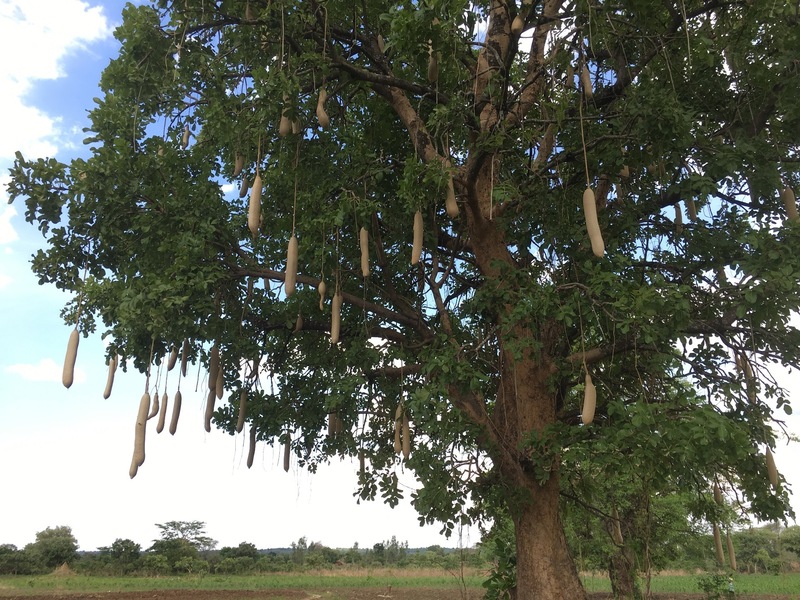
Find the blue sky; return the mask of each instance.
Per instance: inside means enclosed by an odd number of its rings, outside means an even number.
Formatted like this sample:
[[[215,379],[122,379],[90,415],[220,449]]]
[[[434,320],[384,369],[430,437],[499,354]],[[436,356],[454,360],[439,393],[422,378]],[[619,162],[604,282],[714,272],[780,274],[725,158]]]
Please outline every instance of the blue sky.
[[[69,525],[84,551],[112,543],[116,538],[130,538],[146,547],[160,534],[154,524],[174,520],[205,520],[208,534],[223,546],[249,541],[261,548],[287,546],[302,536],[334,547],[371,546],[394,536],[412,546],[457,545],[459,540],[441,537],[437,526],[419,527],[416,513],[407,502],[393,511],[379,503],[355,503],[356,464],[339,461],[311,476],[294,466],[284,474],[280,454],[261,444],[252,469],[246,469],[246,436],[233,437],[215,430],[208,434],[203,429],[204,392],[195,390],[196,369],[183,383],[183,409],[176,436],[148,429],[146,461],[133,481],[129,476],[135,418],[142,387],[142,375],[118,372],[111,399],[102,400],[106,377],[103,346],[99,334],[80,341],[75,382],[68,391],[61,384],[61,367],[70,330],[58,316],[67,298],[52,286],[39,286],[29,267],[29,258],[44,243],[37,229],[24,221],[24,203],[6,204],[7,173],[17,149],[27,157],[55,156],[64,161],[86,153],[83,129],[102,70],[119,47],[112,34],[125,3],[119,0],[0,0],[0,52],[20,59],[0,62],[0,245],[0,368],[4,383],[0,406],[0,484],[4,490],[0,515],[0,542],[23,546],[35,539],[35,533],[49,526]],[[464,532],[464,545],[477,543],[477,533]]]
[[[196,369],[183,383],[184,406],[177,435],[147,433],[147,460],[133,481],[128,474],[133,442],[133,427],[143,380],[138,373],[119,373],[111,399],[101,398],[106,378],[103,346],[99,334],[80,341],[75,384],[67,391],[61,384],[61,366],[70,330],[58,315],[67,298],[55,288],[39,286],[29,267],[29,258],[43,243],[38,230],[24,222],[22,204],[6,205],[5,185],[15,149],[29,157],[54,156],[64,161],[87,152],[82,143],[87,108],[91,108],[101,71],[118,47],[111,33],[125,3],[119,0],[0,0],[0,53],[20,59],[0,62],[0,251],[0,371],[4,384],[0,402],[0,476],[4,510],[0,511],[0,542],[24,546],[45,526],[70,525],[83,550],[111,544],[116,538],[130,538],[146,547],[159,533],[154,524],[174,520],[206,521],[208,534],[223,546],[247,541],[263,547],[287,546],[301,536],[335,547],[369,546],[395,535],[412,546],[457,545],[459,540],[440,537],[438,526],[419,527],[416,514],[407,502],[393,511],[378,503],[356,504],[354,497],[357,463],[338,462],[312,476],[293,467],[284,474],[280,453],[261,445],[252,469],[245,468],[246,450],[244,436],[232,437],[217,431],[203,432],[203,390],[195,390]],[[796,448],[779,445],[775,456],[779,468],[796,487],[800,481],[800,465],[790,459]],[[476,530],[463,532],[463,543],[470,546],[479,540]],[[798,376],[785,376],[789,386]]]

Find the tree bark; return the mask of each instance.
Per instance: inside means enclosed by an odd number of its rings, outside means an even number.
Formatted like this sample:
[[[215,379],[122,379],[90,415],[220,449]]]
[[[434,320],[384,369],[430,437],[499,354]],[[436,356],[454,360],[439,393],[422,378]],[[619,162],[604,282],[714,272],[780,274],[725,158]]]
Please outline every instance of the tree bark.
[[[553,473],[543,486],[532,480],[527,490],[531,499],[521,507],[515,507],[518,511],[514,518],[517,554],[517,578],[515,592],[515,600],[584,600],[586,596],[573,560],[569,552],[559,514],[559,482],[557,473]]]
[[[609,573],[612,590],[614,598],[621,600],[637,600],[641,598],[641,593],[636,582],[635,572],[632,558],[629,548],[624,545],[615,549],[609,560]]]

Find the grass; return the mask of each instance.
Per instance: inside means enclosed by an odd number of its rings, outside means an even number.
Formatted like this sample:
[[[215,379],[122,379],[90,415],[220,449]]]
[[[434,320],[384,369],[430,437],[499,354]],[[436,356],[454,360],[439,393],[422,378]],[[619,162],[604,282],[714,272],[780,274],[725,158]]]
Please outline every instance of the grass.
[[[738,574],[734,576],[734,584],[737,594],[761,594],[800,595],[800,573],[790,573],[777,575],[759,574]],[[659,574],[653,576],[651,583],[651,590],[656,593],[702,593],[697,582],[701,575],[683,574]],[[587,591],[594,592],[611,592],[611,587],[607,574],[586,573],[582,575],[582,580]]]
[[[394,588],[417,588],[450,589],[461,584],[459,574],[435,569],[343,569],[257,575],[195,575],[152,577],[109,577],[74,575],[0,576],[0,597],[11,594],[24,595],[56,591],[79,592],[135,591],[140,592],[170,589],[231,590],[284,589],[386,588],[390,585]],[[800,573],[776,575],[737,575],[734,580],[736,591],[740,594],[800,595]],[[651,588],[656,593],[690,593],[699,594],[698,575],[661,574],[653,577]],[[588,592],[610,592],[610,583],[606,574],[586,573],[581,578]],[[468,589],[481,590],[487,572],[470,568],[464,572],[464,584]]]
[[[148,591],[169,589],[234,590],[342,588],[385,588],[390,585],[395,588],[450,588],[461,583],[459,574],[433,569],[338,569],[294,573],[276,573],[261,575],[197,575],[146,577],[114,577],[75,575],[0,576],[0,598],[6,590],[40,592],[57,590],[90,592],[113,591]],[[487,572],[472,569],[464,573],[464,584],[469,588],[481,588]]]

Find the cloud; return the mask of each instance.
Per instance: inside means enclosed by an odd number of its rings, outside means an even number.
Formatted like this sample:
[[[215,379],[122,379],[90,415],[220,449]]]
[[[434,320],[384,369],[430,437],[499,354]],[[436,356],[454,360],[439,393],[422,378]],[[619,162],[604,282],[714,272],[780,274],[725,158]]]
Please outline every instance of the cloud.
[[[11,223],[11,219],[18,214],[16,210],[13,206],[4,206],[0,204],[0,245],[8,244],[17,240],[18,239],[18,235]],[[4,184],[0,178],[0,187],[4,188]]]
[[[61,383],[63,367],[52,359],[48,358],[39,361],[39,364],[14,364],[6,367],[5,371],[19,376],[26,381],[43,382],[56,382]],[[74,383],[82,383],[87,380],[85,372],[80,369],[76,368],[75,372]]]
[[[10,160],[15,150],[20,150],[27,155],[43,156],[56,154],[57,148],[54,139],[59,133],[59,119],[27,104],[25,98],[36,80],[54,79],[64,76],[62,65],[63,59],[74,51],[85,48],[87,44],[107,38],[111,33],[110,26],[101,6],[92,7],[81,0],[60,0],[56,2],[32,2],[28,0],[0,0],[0,55],[6,57],[0,64],[0,124],[0,159]]]

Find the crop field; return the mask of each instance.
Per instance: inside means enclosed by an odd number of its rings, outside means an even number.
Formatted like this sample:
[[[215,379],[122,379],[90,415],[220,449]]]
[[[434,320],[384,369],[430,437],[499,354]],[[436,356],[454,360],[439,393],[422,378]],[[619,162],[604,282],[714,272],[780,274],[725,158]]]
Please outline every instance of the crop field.
[[[284,600],[480,600],[484,592],[482,585],[487,573],[476,569],[454,572],[431,569],[354,569],[298,573],[281,573],[259,576],[230,576],[108,577],[75,575],[7,576],[0,577],[0,598],[34,600],[191,600],[243,600],[247,599]],[[800,600],[800,574],[778,575],[738,575],[734,581],[738,600]],[[651,589],[656,600],[701,600],[707,596],[698,588],[698,575],[658,575],[652,579]],[[592,600],[605,600],[611,598],[609,580],[602,575],[584,574],[583,580]]]

